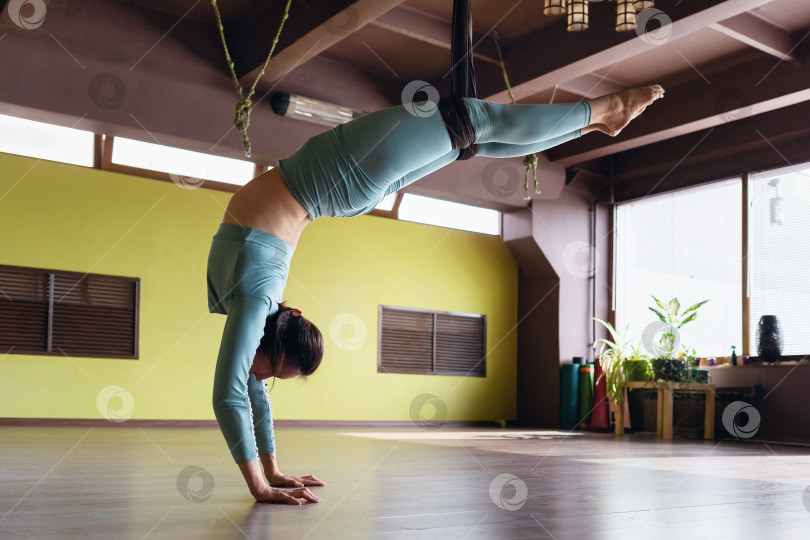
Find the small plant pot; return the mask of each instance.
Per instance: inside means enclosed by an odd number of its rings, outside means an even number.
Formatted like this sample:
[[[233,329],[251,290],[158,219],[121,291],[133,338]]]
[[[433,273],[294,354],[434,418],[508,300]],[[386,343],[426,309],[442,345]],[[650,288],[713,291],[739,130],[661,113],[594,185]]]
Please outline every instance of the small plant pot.
[[[705,370],[701,370],[697,368],[693,368],[693,381],[700,383],[708,383],[708,378],[709,372]]]
[[[660,380],[677,382],[686,380],[687,376],[687,370],[694,369],[686,361],[678,359],[665,359],[659,358],[651,361],[654,380]]]
[[[642,359],[633,358],[628,360],[625,365],[626,369],[626,381],[646,381],[650,380],[651,374],[651,369],[649,361]]]

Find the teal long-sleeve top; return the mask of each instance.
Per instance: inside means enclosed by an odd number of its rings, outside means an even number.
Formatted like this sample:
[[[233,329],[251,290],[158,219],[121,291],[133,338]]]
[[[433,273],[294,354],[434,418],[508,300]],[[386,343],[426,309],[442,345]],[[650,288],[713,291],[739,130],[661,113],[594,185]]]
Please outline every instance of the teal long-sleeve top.
[[[273,431],[272,412],[265,381],[260,381],[249,371],[264,331],[266,319],[277,312],[285,285],[294,248],[276,236],[260,230],[223,222],[214,237],[209,255],[207,276],[209,312],[227,315],[216,366],[212,398],[215,415],[232,456],[236,463],[258,460],[258,454],[273,454],[276,449]]]

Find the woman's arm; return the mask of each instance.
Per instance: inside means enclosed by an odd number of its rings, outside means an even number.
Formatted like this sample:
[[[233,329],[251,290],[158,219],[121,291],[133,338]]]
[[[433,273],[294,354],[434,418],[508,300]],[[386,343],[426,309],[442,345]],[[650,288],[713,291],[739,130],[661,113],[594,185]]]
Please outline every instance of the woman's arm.
[[[215,415],[229,449],[236,463],[259,460],[251,418],[251,407],[248,394],[248,372],[264,332],[265,321],[270,309],[270,299],[265,299],[237,296],[232,301],[226,321],[217,361],[212,398]]]
[[[306,489],[285,490],[271,487],[263,477],[259,462],[259,455],[254,433],[251,404],[248,390],[249,370],[263,334],[267,316],[271,310],[270,299],[234,296],[226,320],[216,366],[212,399],[215,415],[231,454],[241,471],[251,494],[259,501],[298,504],[296,496],[315,502],[320,500]],[[269,434],[272,445],[272,429],[266,417],[267,427],[265,435]]]
[[[226,321],[217,361],[212,399],[215,415],[232,456],[239,467],[250,491],[257,501],[297,504],[296,496],[315,502],[320,500],[307,489],[280,489],[271,487],[262,475],[256,435],[261,434],[259,438],[262,452],[275,451],[272,429],[270,408],[265,386],[248,373],[263,335],[267,316],[271,313],[271,302],[267,299],[238,296],[233,298]],[[259,408],[255,412],[252,408],[254,403]],[[257,411],[260,417],[252,416]],[[267,408],[260,407],[263,403]]]

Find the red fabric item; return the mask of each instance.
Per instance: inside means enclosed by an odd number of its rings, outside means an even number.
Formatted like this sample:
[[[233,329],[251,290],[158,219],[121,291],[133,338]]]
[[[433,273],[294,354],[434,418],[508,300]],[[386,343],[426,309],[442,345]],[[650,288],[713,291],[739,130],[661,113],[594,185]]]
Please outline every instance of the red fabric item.
[[[603,371],[597,358],[594,367],[594,379],[595,383],[594,392],[593,410],[591,415],[590,430],[595,431],[606,432],[610,431],[608,404],[606,392],[606,380],[602,377]]]

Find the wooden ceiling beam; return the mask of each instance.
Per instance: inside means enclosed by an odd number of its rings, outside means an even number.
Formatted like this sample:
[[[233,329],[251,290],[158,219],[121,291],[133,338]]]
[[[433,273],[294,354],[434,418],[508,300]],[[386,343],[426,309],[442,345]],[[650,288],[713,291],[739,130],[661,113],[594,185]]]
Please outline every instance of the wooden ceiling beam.
[[[601,134],[587,136],[548,151],[549,159],[553,162],[568,166],[706,129],[810,100],[810,66],[799,68],[785,62],[777,63],[772,57],[761,57],[755,60],[719,71],[706,73],[710,84],[698,79],[667,89],[666,96],[649,107],[644,114],[629,124],[617,138],[609,138]]]
[[[633,184],[645,178],[656,178],[663,181],[683,166],[702,165],[710,168],[715,161],[725,161],[721,167],[731,172],[712,178],[718,179],[743,172],[785,166],[810,159],[810,146],[806,146],[802,153],[789,155],[779,148],[794,140],[810,137],[810,128],[804,120],[810,113],[810,102],[804,102],[785,108],[776,110],[754,117],[748,117],[737,122],[690,134],[666,141],[616,154],[612,157],[613,165],[613,179],[616,184]],[[768,160],[763,162],[750,161],[747,153],[764,149],[769,155]]]
[[[670,141],[632,150],[613,156],[615,201],[623,201],[741,175],[745,172],[750,172],[774,169],[810,161],[810,129],[803,120],[810,114],[810,101],[784,109],[773,111],[757,117],[747,118],[737,123],[720,126],[711,131],[689,134]]]
[[[515,97],[518,101],[578,78],[587,73],[592,73],[651,50],[657,47],[666,47],[666,43],[660,43],[646,34],[638,35],[634,32],[593,32],[589,35],[567,32],[564,24],[551,24],[509,43],[505,55],[505,62],[509,71]],[[711,24],[726,20],[750,10],[772,2],[774,0],[703,0],[699,2],[683,2],[666,7],[665,17],[673,22],[666,27],[669,35],[664,42],[674,41],[703,29]],[[508,96],[499,81],[493,81],[487,86],[483,85],[479,92],[485,99],[503,103],[508,102]],[[599,4],[595,4],[593,8],[600,9]],[[650,25],[657,28],[650,19]]]
[[[414,9],[403,6],[397,6],[370,23],[377,27],[448,50],[451,50],[451,22],[437,18]],[[487,62],[494,64],[499,64],[497,52],[491,36],[483,36],[474,32],[472,37],[473,49],[473,56]]]
[[[713,23],[708,26],[712,29],[740,42],[764,52],[781,60],[799,64],[798,60],[793,53],[794,47],[790,33],[776,27],[760,18],[748,13],[742,13],[731,18]]]
[[[579,95],[587,99],[594,98],[604,95],[621,91],[625,89],[625,86],[606,77],[602,77],[592,73],[588,73],[575,79],[563,82],[559,86],[560,89]]]
[[[296,2],[290,10],[290,14],[276,49],[259,84],[264,87],[268,87],[302,64],[317,56],[352,33],[375,20],[405,0],[320,0],[311,2],[306,6]],[[251,85],[257,76],[269,50],[282,14],[284,2],[275,2],[265,7],[262,13],[251,13],[249,18],[236,25],[237,29],[228,36],[235,44],[234,60],[239,72],[240,82],[244,85]]]

